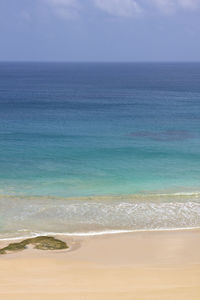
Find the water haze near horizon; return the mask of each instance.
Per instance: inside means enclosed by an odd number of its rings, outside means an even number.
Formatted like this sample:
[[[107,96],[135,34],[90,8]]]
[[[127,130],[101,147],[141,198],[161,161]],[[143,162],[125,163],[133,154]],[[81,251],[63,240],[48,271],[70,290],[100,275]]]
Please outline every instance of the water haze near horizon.
[[[24,235],[56,232],[72,234],[76,232],[83,234],[118,231],[171,229],[200,227],[200,63],[0,63],[0,238],[14,237]]]

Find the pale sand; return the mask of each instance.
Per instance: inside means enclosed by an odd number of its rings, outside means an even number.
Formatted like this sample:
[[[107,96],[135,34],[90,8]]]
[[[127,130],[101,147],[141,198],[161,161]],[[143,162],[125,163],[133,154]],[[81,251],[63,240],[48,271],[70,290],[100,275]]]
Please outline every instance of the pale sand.
[[[200,300],[200,231],[181,231],[179,232],[149,232],[107,236],[79,239],[66,239],[72,247],[72,251],[57,251],[55,252],[34,250],[30,249],[13,254],[3,255],[0,256],[0,299],[5,300],[19,300],[61,299],[106,300],[119,299],[144,300],[148,299],[155,300],[162,300],[166,299],[173,300]]]

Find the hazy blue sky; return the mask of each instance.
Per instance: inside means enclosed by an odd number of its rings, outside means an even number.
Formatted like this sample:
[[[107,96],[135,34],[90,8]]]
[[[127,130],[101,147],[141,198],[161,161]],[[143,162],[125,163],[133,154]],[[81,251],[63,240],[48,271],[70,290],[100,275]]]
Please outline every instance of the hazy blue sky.
[[[0,0],[0,60],[61,61],[200,61],[200,0]]]

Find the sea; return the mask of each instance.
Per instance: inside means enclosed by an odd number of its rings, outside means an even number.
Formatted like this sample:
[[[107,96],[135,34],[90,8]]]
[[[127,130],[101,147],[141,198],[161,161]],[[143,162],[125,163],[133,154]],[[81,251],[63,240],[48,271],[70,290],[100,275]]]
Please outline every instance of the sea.
[[[126,232],[154,230],[171,230],[200,228],[200,63],[38,63],[0,62],[0,239],[9,239],[30,236],[57,234],[82,236]]]

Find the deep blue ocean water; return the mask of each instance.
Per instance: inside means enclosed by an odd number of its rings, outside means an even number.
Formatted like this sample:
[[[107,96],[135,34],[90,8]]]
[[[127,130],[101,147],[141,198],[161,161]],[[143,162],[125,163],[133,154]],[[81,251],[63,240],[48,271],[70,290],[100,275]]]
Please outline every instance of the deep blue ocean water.
[[[87,232],[99,230],[127,230],[190,227],[200,227],[200,63],[100,63],[0,63],[0,236],[13,236],[22,232]]]

